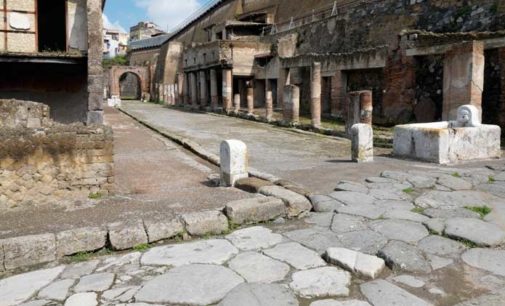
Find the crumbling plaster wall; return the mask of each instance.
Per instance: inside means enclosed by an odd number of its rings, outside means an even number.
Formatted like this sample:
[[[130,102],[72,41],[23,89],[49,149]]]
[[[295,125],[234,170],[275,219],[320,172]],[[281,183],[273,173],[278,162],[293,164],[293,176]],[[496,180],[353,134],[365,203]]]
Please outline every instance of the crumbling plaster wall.
[[[92,193],[100,193],[104,196],[113,190],[114,175],[113,168],[113,140],[111,127],[99,125],[85,126],[81,124],[64,125],[56,123],[49,119],[49,106],[33,102],[10,100],[0,100],[0,169],[0,210],[6,210],[16,208],[24,208],[35,205],[57,205],[62,207],[72,201],[85,200]]]

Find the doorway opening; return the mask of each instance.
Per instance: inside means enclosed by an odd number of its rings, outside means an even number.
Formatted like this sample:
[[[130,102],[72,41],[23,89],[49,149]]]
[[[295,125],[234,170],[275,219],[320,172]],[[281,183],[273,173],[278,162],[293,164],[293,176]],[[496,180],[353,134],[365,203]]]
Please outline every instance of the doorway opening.
[[[66,0],[38,0],[37,5],[38,40],[38,48],[39,52],[49,52],[66,51]]]
[[[127,72],[122,75],[121,76],[119,81],[120,85],[120,96],[122,100],[140,100],[141,96],[141,82],[139,77],[135,73]]]

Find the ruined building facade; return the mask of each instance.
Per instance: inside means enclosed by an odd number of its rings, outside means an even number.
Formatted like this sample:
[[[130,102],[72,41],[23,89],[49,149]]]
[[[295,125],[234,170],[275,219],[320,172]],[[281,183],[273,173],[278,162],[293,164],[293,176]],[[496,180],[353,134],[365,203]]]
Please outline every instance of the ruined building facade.
[[[200,108],[215,106],[229,110],[236,94],[240,94],[240,104],[258,114],[271,95],[275,108],[283,109],[283,89],[288,83],[300,87],[300,114],[310,114],[311,89],[314,63],[321,64],[319,86],[322,116],[342,117],[345,110],[347,92],[366,89],[373,92],[373,118],[375,123],[389,125],[413,121],[422,122],[446,119],[452,116],[458,105],[473,104],[481,108],[484,122],[505,125],[505,0],[466,1],[462,0],[341,0],[224,0],[218,1],[202,15],[171,35],[161,48],[154,70],[151,91],[153,98]]]
[[[52,119],[64,123],[81,122],[88,123],[103,123],[103,82],[102,59],[103,46],[102,33],[102,13],[105,0],[6,0],[0,2],[0,99],[15,99],[39,102],[50,106]]]

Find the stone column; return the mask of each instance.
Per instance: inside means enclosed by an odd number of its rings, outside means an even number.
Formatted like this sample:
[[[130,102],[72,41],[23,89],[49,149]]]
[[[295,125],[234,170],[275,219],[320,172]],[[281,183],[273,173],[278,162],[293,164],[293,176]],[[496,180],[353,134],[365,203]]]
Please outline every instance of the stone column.
[[[367,124],[358,123],[353,125],[351,129],[352,151],[352,160],[359,163],[368,162],[373,162],[373,130],[371,125]]]
[[[252,80],[247,82],[246,86],[247,106],[247,111],[248,115],[254,115],[254,80],[253,82]]]
[[[361,91],[349,92],[347,96],[346,117],[346,131],[349,136],[351,136],[351,127],[355,124],[359,123],[372,124],[373,103],[372,98],[372,92],[368,90]]]
[[[183,103],[185,106],[190,104],[191,103],[190,96],[190,78],[188,74],[189,73],[184,73],[183,92]]]
[[[191,104],[192,108],[197,109],[198,109],[198,101],[197,86],[196,73],[193,73],[193,72],[189,74],[190,80],[190,96]]]
[[[175,101],[178,106],[182,104],[184,100],[184,93],[185,79],[184,74],[180,73],[178,73],[177,86],[177,96],[176,101]]]
[[[277,107],[283,108],[283,103],[285,100],[283,97],[285,86],[290,84],[290,69],[280,68],[279,71],[279,76],[277,84],[277,103],[278,103]]]
[[[234,95],[234,113],[237,114],[240,112],[241,104],[241,95],[238,93]]]
[[[233,79],[232,70],[230,69],[223,69],[223,86],[222,90],[223,100],[223,107],[225,112],[230,112],[232,111],[233,91]]]
[[[87,91],[88,95],[87,111],[87,116],[86,120],[87,124],[103,124],[103,88],[104,84],[103,77],[103,68],[102,64],[103,56],[103,33],[102,4],[102,0],[87,0],[87,27],[88,31],[87,35],[88,45],[87,63],[88,79]]]
[[[341,71],[337,71],[331,79],[331,117],[343,117],[343,113],[346,97],[346,89],[347,85],[346,74]]]
[[[211,105],[211,109],[212,111],[216,111],[218,107],[218,90],[216,70],[211,68],[210,73],[210,85]]]
[[[273,116],[273,98],[271,86],[270,82],[267,78],[265,81],[265,90],[266,88],[265,99],[266,117],[267,121],[271,121]]]
[[[321,85],[321,63],[317,62],[314,62],[311,69],[311,124],[313,128],[320,128],[321,124],[321,90],[322,92]]]
[[[208,100],[208,94],[206,74],[205,70],[203,70],[199,72],[200,86],[200,105],[203,109],[204,108],[206,107],[208,103],[207,98]]]
[[[500,85],[501,90],[499,104],[499,114],[498,118],[499,124],[502,128],[502,130],[505,126],[505,48],[501,48],[498,50],[499,56],[500,69],[501,83],[501,87]],[[504,7],[505,9],[505,5],[504,3]]]
[[[283,95],[284,100],[283,115],[284,121],[288,124],[295,124],[299,123],[299,114],[300,94],[300,90],[298,86],[294,85],[285,85]]]
[[[366,90],[367,91],[362,91],[361,90],[359,98],[360,97],[359,103],[360,107],[360,123],[362,123],[372,125],[373,113],[373,108],[372,91]]]
[[[478,108],[481,116],[482,112],[482,94],[484,86],[484,68],[485,64],[484,51],[484,43],[480,41],[474,41],[470,42],[466,42],[454,45],[445,55],[444,62],[444,86],[443,90],[444,96],[442,119],[446,121],[455,120],[457,116],[457,110],[460,106],[468,104],[472,105]]]

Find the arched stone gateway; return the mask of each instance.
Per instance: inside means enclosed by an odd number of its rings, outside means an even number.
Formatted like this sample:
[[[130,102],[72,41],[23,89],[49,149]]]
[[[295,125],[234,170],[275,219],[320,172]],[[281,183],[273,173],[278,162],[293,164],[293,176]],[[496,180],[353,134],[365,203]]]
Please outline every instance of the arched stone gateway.
[[[120,79],[124,74],[131,73],[137,76],[140,81],[141,97],[142,99],[146,99],[148,100],[150,84],[150,78],[149,71],[148,67],[132,66],[112,66],[109,71],[109,81],[108,88],[109,86],[108,94],[110,99],[114,96],[119,97],[121,93],[120,90]]]

